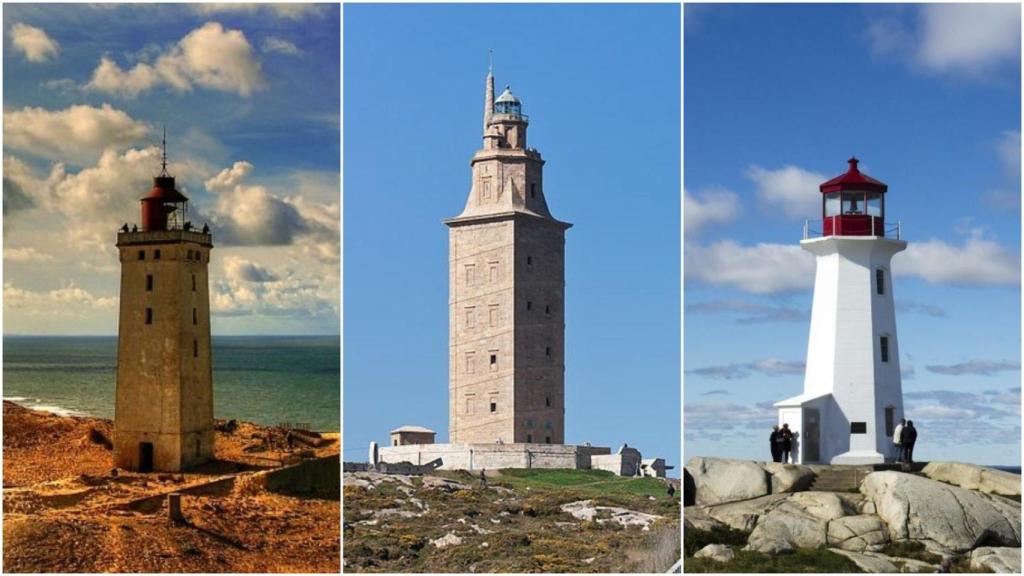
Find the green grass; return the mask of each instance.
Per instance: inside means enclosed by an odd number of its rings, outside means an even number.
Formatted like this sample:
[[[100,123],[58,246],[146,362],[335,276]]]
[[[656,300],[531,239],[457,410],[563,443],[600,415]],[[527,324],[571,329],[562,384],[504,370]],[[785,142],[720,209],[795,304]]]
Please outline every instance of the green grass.
[[[858,573],[862,571],[850,560],[823,548],[817,549],[798,549],[791,553],[776,555],[770,555],[758,552],[737,550],[735,558],[728,562],[718,562],[708,559],[684,558],[684,572],[747,573]]]
[[[494,480],[496,484],[518,489],[533,488],[571,488],[577,491],[590,492],[596,495],[615,495],[620,494],[629,495],[650,496],[667,499],[667,487],[664,481],[654,478],[632,478],[617,476],[610,472],[598,470],[541,470],[511,469],[502,471],[502,475]]]
[[[901,541],[891,543],[880,552],[888,556],[907,558],[920,560],[932,564],[938,565],[943,560],[941,556],[927,551],[923,543],[915,541]]]
[[[741,547],[747,544],[749,532],[738,530],[725,526],[717,526],[711,530],[689,529],[685,531],[684,538],[684,551],[686,557],[690,557],[701,549],[710,544],[725,544],[734,547]]]

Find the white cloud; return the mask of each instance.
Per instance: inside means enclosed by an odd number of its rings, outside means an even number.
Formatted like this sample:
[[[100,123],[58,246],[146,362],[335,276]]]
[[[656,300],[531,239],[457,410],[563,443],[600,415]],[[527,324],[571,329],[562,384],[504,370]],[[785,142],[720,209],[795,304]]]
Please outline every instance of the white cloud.
[[[753,246],[743,246],[734,241],[724,240],[705,246],[690,242],[685,248],[685,274],[687,278],[719,286],[730,286],[747,292],[761,294],[811,289],[814,280],[815,264],[814,257],[801,249],[798,245],[760,244]]]
[[[229,191],[244,180],[253,169],[253,165],[245,161],[236,161],[231,168],[227,168],[223,170],[215,176],[205,181],[204,186],[211,191],[218,192]]]
[[[804,361],[786,361],[775,358],[767,358],[749,362],[710,366],[687,370],[687,373],[715,379],[735,380],[745,378],[755,373],[770,377],[788,375],[800,375],[804,373],[805,365]]]
[[[963,246],[957,246],[935,239],[919,242],[910,242],[906,251],[894,257],[893,270],[897,276],[916,276],[935,284],[968,285],[1019,285],[1021,274],[1020,256],[1012,253],[998,243],[984,238],[980,230],[974,230]]]
[[[229,281],[240,282],[256,282],[260,283],[277,281],[278,277],[263,267],[248,260],[237,256],[229,255],[224,258],[224,264],[225,276]]]
[[[228,256],[223,259],[223,273],[213,284],[211,294],[211,309],[214,314],[220,316],[256,316],[331,319],[338,315],[337,294],[332,284],[308,272],[300,273],[290,270],[281,273],[275,272],[241,257]]]
[[[826,176],[794,166],[788,165],[776,170],[768,170],[756,165],[747,169],[746,176],[755,183],[757,196],[763,206],[774,214],[779,213],[795,219],[815,218],[821,211],[821,195],[819,191],[820,184],[827,180]]]
[[[738,197],[735,193],[723,188],[716,188],[698,192],[696,197],[684,189],[684,233],[689,236],[695,235],[706,225],[731,221],[736,217],[739,207]]]
[[[47,61],[51,57],[55,57],[59,52],[59,44],[47,35],[43,29],[20,23],[15,23],[11,29],[11,37],[13,46],[25,56],[26,60],[38,63]]]
[[[194,85],[226,92],[234,92],[246,97],[266,86],[260,63],[255,56],[251,45],[240,30],[225,30],[219,23],[209,22],[191,32],[165,53],[157,58],[153,66],[142,61],[126,72],[110,58],[103,56],[87,87],[96,91],[133,97],[158,85],[168,85],[179,91],[190,91]]]
[[[261,45],[262,51],[266,53],[279,53],[290,56],[301,56],[304,52],[291,42],[277,37],[270,36],[264,39]]]
[[[967,71],[990,67],[997,63],[1018,58],[1020,53],[1020,4],[932,4],[921,6],[920,20],[921,32],[918,57],[925,66],[936,71],[960,70]]]
[[[41,316],[49,318],[59,318],[80,317],[93,312],[97,309],[115,309],[119,300],[115,297],[99,297],[71,283],[54,290],[38,292],[17,288],[9,283],[5,283],[3,293],[3,304],[5,312],[9,310],[16,310],[23,314]]]
[[[12,148],[22,150],[41,157],[60,160],[93,161],[108,149],[122,149],[148,135],[150,128],[146,123],[135,120],[125,112],[104,104],[99,108],[86,105],[75,105],[62,110],[51,111],[42,108],[30,107],[4,112],[4,144]]]
[[[201,15],[240,13],[254,13],[260,11],[268,11],[280,17],[293,20],[299,20],[317,12],[320,8],[316,4],[302,3],[249,3],[240,2],[236,3],[197,3],[187,5]]]
[[[3,253],[3,259],[8,262],[19,263],[35,263],[52,262],[56,259],[52,256],[41,252],[32,247],[16,247],[4,246]]]

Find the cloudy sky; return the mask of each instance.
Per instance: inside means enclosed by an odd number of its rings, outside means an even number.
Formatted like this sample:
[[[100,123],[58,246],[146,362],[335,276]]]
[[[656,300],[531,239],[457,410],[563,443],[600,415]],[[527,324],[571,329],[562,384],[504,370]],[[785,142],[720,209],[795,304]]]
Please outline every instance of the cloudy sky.
[[[887,217],[901,222],[909,248],[893,260],[905,408],[921,432],[915,456],[1012,465],[1020,463],[1020,6],[1005,5],[717,5],[687,6],[685,17],[685,454],[767,459],[769,427],[776,421],[772,403],[801,393],[815,259],[798,247],[804,219],[821,213],[818,184],[846,170],[846,158],[857,154],[863,171],[889,184]]]
[[[192,220],[210,223],[216,245],[211,265],[211,301],[215,334],[322,334],[339,332],[339,12],[334,5],[4,5],[3,279],[5,334],[112,334],[116,332],[119,271],[114,241],[119,225],[138,221],[139,203],[158,171],[161,128],[166,124],[171,172],[191,202]]]

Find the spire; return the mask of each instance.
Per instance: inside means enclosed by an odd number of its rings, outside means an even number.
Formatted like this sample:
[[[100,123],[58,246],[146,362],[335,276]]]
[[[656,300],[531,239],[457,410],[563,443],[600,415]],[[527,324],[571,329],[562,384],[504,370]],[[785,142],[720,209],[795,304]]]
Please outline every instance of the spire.
[[[160,176],[169,176],[166,169],[167,167],[167,157],[166,134],[166,126],[163,127],[162,147],[162,151],[161,160],[162,168]]]
[[[488,73],[486,79],[485,106],[484,107],[484,132],[485,134],[493,111],[494,101],[494,80],[492,71],[493,65],[492,59],[493,51],[489,49],[489,58]]]

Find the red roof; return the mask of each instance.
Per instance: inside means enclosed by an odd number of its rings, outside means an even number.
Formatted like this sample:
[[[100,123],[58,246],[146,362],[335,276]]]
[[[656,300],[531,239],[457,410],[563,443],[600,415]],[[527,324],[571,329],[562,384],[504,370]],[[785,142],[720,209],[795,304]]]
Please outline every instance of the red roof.
[[[174,177],[170,176],[158,176],[154,178],[153,187],[147,196],[145,196],[141,201],[155,201],[172,203],[188,201],[187,197],[180,192],[176,190]]]
[[[824,193],[846,191],[873,191],[883,193],[887,191],[887,185],[884,183],[860,172],[858,168],[859,159],[852,157],[848,160],[849,164],[849,168],[847,172],[828,181],[820,185],[820,191]]]

